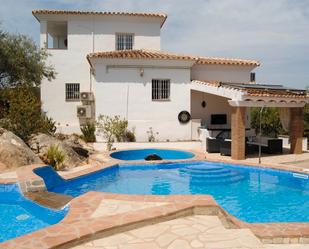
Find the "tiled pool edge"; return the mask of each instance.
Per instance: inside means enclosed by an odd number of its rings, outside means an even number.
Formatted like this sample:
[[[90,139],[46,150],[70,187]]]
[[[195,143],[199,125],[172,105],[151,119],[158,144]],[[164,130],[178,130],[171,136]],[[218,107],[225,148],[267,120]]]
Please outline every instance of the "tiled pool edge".
[[[164,221],[180,217],[196,214],[215,215],[219,217],[227,228],[248,228],[265,243],[309,243],[309,228],[308,223],[283,223],[251,224],[240,221],[223,210],[215,201],[212,197],[207,195],[167,196],[131,195],[114,194],[95,192],[89,192],[72,200],[70,204],[70,209],[68,215],[59,223],[41,230],[10,240],[0,244],[0,248],[66,248],[95,239],[150,224],[158,223]],[[132,211],[120,214],[91,218],[91,216],[95,211],[103,199],[111,199],[150,202],[164,202],[168,204],[162,206],[152,207],[136,211]]]
[[[57,224],[27,235],[0,244],[0,248],[67,248],[87,240],[92,240],[102,236],[106,236],[120,231],[123,229],[128,229],[139,226],[161,222],[165,219],[172,219],[177,217],[195,214],[206,214],[217,215],[229,228],[248,228],[259,238],[265,243],[309,243],[309,223],[256,223],[252,224],[243,222],[230,215],[217,204],[212,197],[207,195],[201,196],[196,195],[172,196],[123,195],[94,192],[90,192],[74,199],[70,203],[71,207],[67,216],[62,221]],[[147,212],[130,212],[126,213],[127,218],[119,220],[118,215],[112,219],[102,218],[91,219],[89,218],[98,206],[101,198],[117,199],[135,201],[158,201],[171,202],[162,212],[162,207],[146,208]],[[9,183],[18,181],[24,192],[46,190],[45,185],[43,180],[33,172],[34,169],[46,165],[31,165],[22,167],[17,170],[17,179],[4,182],[0,178],[0,183]],[[67,179],[74,178],[113,166],[124,161],[112,160],[111,161],[99,167],[88,168],[80,171],[68,174],[63,178]],[[252,163],[239,163],[228,160],[207,160],[218,162],[267,168],[271,168],[306,173],[298,168],[274,165],[260,165]],[[205,155],[198,155],[192,160],[177,160],[178,162],[185,161],[196,161],[205,160]],[[137,164],[146,163],[144,161],[136,161],[132,164]],[[172,162],[170,161],[160,161],[160,163],[165,162]],[[159,163],[157,162],[146,162],[147,163]]]

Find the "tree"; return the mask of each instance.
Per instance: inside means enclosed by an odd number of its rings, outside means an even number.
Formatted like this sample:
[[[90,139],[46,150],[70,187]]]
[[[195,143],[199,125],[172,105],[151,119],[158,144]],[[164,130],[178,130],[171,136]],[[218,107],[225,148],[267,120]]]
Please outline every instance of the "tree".
[[[41,80],[45,77],[49,80],[55,79],[55,72],[52,67],[46,65],[46,58],[48,57],[48,53],[44,50],[40,50],[33,41],[29,38],[23,35],[19,35],[11,34],[4,32],[0,30],[0,88],[10,88],[18,86],[24,86],[37,87],[41,84]]]
[[[38,92],[38,88],[43,78],[50,80],[55,79],[55,72],[52,67],[46,65],[47,52],[38,48],[32,40],[22,35],[16,35],[7,33],[0,30],[0,119],[0,126],[10,130],[26,141],[32,133],[40,132],[55,133],[55,124],[52,119],[46,117],[41,111],[41,104]]]
[[[26,142],[30,135],[34,133],[41,132],[49,134],[53,134],[56,130],[55,123],[51,118],[46,117],[41,111],[41,104],[38,93],[37,89],[28,87],[23,87],[19,86],[11,89],[6,89],[5,94],[6,100],[8,104],[8,107],[5,111],[3,119],[0,120],[0,126],[1,126],[11,131]]]
[[[278,110],[272,107],[268,107],[263,109],[263,112],[261,116],[262,117],[261,119],[262,135],[272,137],[277,137],[279,133],[283,131]],[[251,109],[251,127],[255,129],[257,133],[258,135],[260,131],[260,112],[261,108],[256,107]]]

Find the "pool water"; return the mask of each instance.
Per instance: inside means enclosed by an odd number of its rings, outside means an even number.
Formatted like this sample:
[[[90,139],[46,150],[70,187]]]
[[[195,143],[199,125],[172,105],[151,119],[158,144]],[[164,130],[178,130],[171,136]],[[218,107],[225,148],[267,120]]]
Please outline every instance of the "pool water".
[[[23,197],[20,192],[17,184],[6,184],[4,185],[0,185],[0,242],[4,241],[30,233],[43,228],[57,223],[64,218],[68,210],[68,207],[66,207],[61,210],[54,210],[43,207]]]
[[[309,184],[308,175],[302,174],[295,174],[291,172],[251,167],[246,166],[207,162],[187,162],[185,163],[171,163],[140,165],[118,165],[95,173],[67,181],[58,176],[50,167],[41,168],[35,171],[37,174],[43,177],[49,191],[76,196],[92,190],[107,192],[129,194],[143,194],[164,195],[179,194],[183,195],[200,194],[208,194],[213,196],[218,203],[227,211],[231,214],[244,221],[253,223],[258,222],[309,222]]]
[[[148,155],[155,154],[159,156],[164,160],[172,160],[185,159],[189,159],[194,157],[194,154],[190,152],[177,150],[173,150],[155,149],[138,149],[136,150],[131,150],[119,151],[111,153],[110,156],[117,159],[124,160],[144,160]]]

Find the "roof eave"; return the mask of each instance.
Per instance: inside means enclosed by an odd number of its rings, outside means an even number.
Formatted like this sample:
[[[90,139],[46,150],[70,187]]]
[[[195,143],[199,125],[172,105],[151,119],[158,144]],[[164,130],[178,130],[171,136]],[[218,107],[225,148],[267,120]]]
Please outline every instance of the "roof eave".
[[[161,19],[160,24],[160,29],[162,28],[165,23],[168,16],[167,14],[163,13],[158,13],[156,14],[159,16],[146,16],[148,15],[147,14],[151,15],[155,15],[156,13],[145,13],[146,15],[144,16],[142,16],[143,13],[137,13],[135,14],[140,14],[140,16],[136,15],[137,17],[150,18],[148,17],[155,18],[159,18]],[[78,13],[40,13],[39,10],[32,10],[32,15],[40,22],[41,20],[38,15],[78,15]],[[122,12],[124,13],[113,14],[115,15],[119,15],[126,16],[124,15],[130,16],[130,13]],[[92,13],[86,13],[83,15],[96,15],[96,12]],[[103,12],[102,15],[104,15]],[[47,9],[46,11],[48,11]]]

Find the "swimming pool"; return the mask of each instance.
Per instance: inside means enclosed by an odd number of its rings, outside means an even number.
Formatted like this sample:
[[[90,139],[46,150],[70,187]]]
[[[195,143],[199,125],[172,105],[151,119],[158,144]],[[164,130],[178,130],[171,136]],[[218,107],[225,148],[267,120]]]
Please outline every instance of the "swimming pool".
[[[17,184],[0,184],[0,242],[4,241],[30,233],[43,228],[57,223],[62,220],[68,211],[68,206],[60,210],[54,210],[46,208],[35,203],[23,197],[21,193]]]
[[[110,154],[111,157],[122,160],[143,160],[149,155],[155,154],[162,158],[164,160],[169,160],[188,159],[193,158],[195,155],[193,153],[185,151],[178,150],[160,149],[137,149],[135,150],[127,150],[114,152]]]
[[[165,195],[178,194],[182,195],[193,194],[211,194],[219,204],[227,211],[231,214],[244,221],[253,223],[258,222],[309,222],[309,184],[308,175],[263,168],[258,168],[241,165],[233,165],[221,163],[205,162],[186,162],[184,163],[170,163],[135,165],[118,165],[87,175],[74,179],[66,181],[56,174],[51,167],[40,168],[35,170],[37,174],[43,177],[49,191],[76,196],[80,195],[91,190],[97,191],[130,194],[142,194]]]

